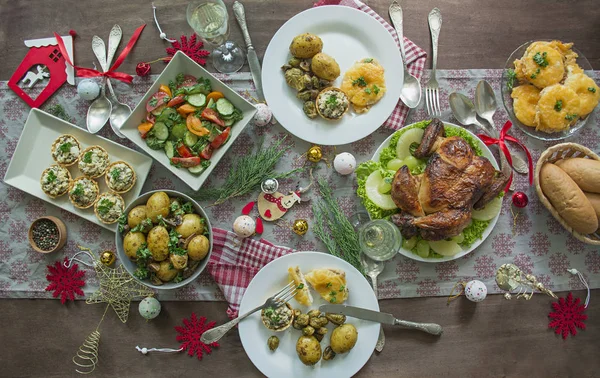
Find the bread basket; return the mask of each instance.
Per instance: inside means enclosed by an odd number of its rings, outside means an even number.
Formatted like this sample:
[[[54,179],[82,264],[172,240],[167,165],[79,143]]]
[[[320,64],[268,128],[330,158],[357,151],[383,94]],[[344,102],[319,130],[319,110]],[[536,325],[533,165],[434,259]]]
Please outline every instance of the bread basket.
[[[537,194],[542,204],[546,207],[556,220],[577,239],[589,244],[596,245],[600,245],[600,236],[598,232],[591,234],[583,235],[573,230],[565,221],[554,208],[548,199],[543,193],[539,181],[540,171],[544,163],[548,162],[553,163],[561,159],[576,158],[587,158],[596,160],[600,160],[599,156],[589,149],[581,145],[574,143],[562,143],[553,146],[544,151],[541,155],[538,161],[535,169],[534,182]]]

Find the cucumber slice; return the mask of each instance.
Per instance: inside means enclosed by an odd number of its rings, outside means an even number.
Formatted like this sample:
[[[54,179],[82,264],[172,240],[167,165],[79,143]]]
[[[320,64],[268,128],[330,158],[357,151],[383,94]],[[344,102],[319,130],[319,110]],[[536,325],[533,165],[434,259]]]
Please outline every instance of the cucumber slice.
[[[396,152],[397,158],[403,160],[412,155],[410,153],[410,146],[413,142],[420,143],[424,133],[424,129],[415,128],[405,131],[400,137],[397,143]]]
[[[192,167],[190,167],[188,168],[189,172],[195,174],[199,174],[205,170],[207,168],[201,164],[200,164]]]
[[[169,116],[172,114],[177,114],[176,108],[168,107],[161,112],[157,119],[157,121],[159,121],[163,122],[169,120]]]
[[[198,136],[194,134],[189,131],[188,130],[185,134],[184,139],[184,144],[189,147],[190,147],[194,146],[197,142],[198,140]]]
[[[216,108],[219,114],[223,116],[227,116],[233,114],[233,113],[235,109],[231,102],[225,98],[221,98],[216,101]]]
[[[224,120],[224,125],[228,127],[233,125],[236,121],[233,119],[226,119],[228,120]]]
[[[453,256],[462,251],[462,249],[457,242],[449,240],[441,240],[439,241],[428,241],[429,245],[433,251],[441,255],[446,256]]]
[[[169,136],[169,130],[166,125],[162,122],[156,122],[153,127],[152,129],[154,136],[158,139],[162,141],[166,140]]]
[[[206,103],[206,96],[203,94],[199,93],[197,94],[189,95],[187,98],[187,102],[191,105],[197,107],[203,107]]]
[[[173,144],[171,141],[167,141],[165,144],[164,149],[166,154],[169,159],[173,158],[175,153]]]
[[[171,132],[176,139],[183,139],[188,131],[186,125],[182,123],[173,126],[173,128]]]
[[[488,203],[483,209],[479,210],[472,210],[472,218],[476,220],[483,221],[488,221],[494,218],[501,211],[502,205],[502,198],[498,197]]]
[[[166,107],[166,105],[162,105],[158,107],[151,111],[152,114],[156,116],[159,116]]]
[[[209,108],[214,108],[215,103],[212,97],[208,102],[206,107]]]
[[[397,208],[395,204],[392,199],[390,194],[381,194],[379,190],[379,185],[384,181],[378,169],[370,174],[365,183],[366,193],[367,197],[377,206],[385,210],[392,210]]]

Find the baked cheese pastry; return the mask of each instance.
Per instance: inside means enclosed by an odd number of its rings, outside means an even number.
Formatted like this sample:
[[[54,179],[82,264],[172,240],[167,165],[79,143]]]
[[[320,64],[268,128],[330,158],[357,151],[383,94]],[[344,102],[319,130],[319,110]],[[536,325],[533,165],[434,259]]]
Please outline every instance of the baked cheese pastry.
[[[295,296],[297,302],[302,305],[309,306],[312,304],[313,300],[312,294],[311,294],[307,283],[304,276],[300,270],[298,266],[294,267],[288,267],[289,278],[289,282],[294,282],[298,290]]]
[[[314,290],[320,294],[322,298],[331,303],[341,304],[347,299],[349,293],[346,282],[345,272],[341,270],[329,268],[323,268],[319,269],[315,269],[304,275],[307,282],[311,285]]]

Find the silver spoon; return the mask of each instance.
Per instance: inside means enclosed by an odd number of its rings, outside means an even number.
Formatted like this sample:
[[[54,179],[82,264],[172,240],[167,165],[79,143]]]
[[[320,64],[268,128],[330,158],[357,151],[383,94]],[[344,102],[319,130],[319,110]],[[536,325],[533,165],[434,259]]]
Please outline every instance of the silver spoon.
[[[378,296],[377,285],[377,277],[384,269],[384,263],[380,261],[375,261],[368,257],[363,253],[361,253],[360,256],[361,263],[366,274],[371,278],[373,290],[377,299]],[[383,331],[383,327],[381,327],[379,335],[375,349],[379,352],[383,350],[385,343],[385,337]]]
[[[404,81],[401,93],[400,98],[409,108],[415,108],[420,104],[422,94],[419,80],[408,72],[403,38],[403,12],[401,6],[395,1],[393,1],[389,8],[389,14],[396,31],[399,39],[401,56],[404,68]]]
[[[105,95],[106,78],[104,78],[101,89],[101,94],[90,106],[88,110],[86,122],[88,131],[94,134],[101,130],[102,128],[108,121],[112,110],[112,104]],[[92,48],[103,70],[106,65],[106,53],[104,41],[97,36],[94,36],[92,40]]]
[[[120,132],[120,128],[132,112],[129,106],[119,101],[114,92],[111,81],[107,77],[107,82],[110,94],[116,105],[113,106],[109,119],[112,129],[117,136],[121,138],[127,138]],[[106,66],[103,68],[105,72],[109,69],[117,49],[122,37],[122,28],[118,25],[114,25],[110,33],[108,41],[108,48]]]
[[[480,80],[476,88],[475,97],[475,101],[474,103],[477,114],[488,122],[490,126],[489,135],[495,138],[499,138],[499,133],[495,127],[493,119],[493,116],[497,108],[497,103],[494,91],[490,84],[484,80]],[[519,174],[528,174],[529,171],[526,162],[517,155],[511,152],[513,167]]]

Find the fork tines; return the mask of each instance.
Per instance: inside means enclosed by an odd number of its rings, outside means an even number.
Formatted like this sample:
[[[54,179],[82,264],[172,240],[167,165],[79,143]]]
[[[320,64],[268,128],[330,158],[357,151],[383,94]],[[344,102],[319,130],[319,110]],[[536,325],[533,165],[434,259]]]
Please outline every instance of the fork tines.
[[[428,83],[425,90],[425,94],[427,111],[430,116],[437,116],[437,117],[441,116],[441,109],[439,101],[439,89],[436,84],[436,86],[432,86]]]
[[[293,298],[297,292],[297,290],[296,286],[294,282],[291,282],[287,285],[280,291],[271,298],[280,306],[284,304]]]

